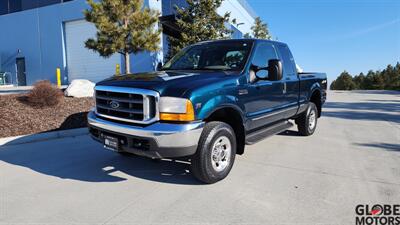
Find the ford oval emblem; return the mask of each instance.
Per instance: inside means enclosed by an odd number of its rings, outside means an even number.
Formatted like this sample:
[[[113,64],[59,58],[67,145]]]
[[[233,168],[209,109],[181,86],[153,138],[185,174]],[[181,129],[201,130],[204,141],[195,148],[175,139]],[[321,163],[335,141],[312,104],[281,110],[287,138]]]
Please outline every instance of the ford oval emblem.
[[[109,102],[109,104],[111,108],[115,109],[119,108],[120,105],[119,102],[113,100]]]

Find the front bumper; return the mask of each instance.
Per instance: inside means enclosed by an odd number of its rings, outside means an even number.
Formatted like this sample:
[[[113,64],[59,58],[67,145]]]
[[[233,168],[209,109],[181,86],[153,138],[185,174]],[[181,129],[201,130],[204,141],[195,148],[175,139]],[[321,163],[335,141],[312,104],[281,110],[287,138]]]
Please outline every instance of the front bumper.
[[[110,135],[116,137],[120,140],[120,151],[129,152],[140,155],[154,158],[179,157],[193,155],[196,151],[199,139],[203,129],[204,123],[200,121],[196,122],[181,124],[167,123],[157,122],[147,126],[138,126],[110,121],[97,116],[92,110],[88,114],[88,125],[91,135],[96,141],[103,142],[102,135]]]

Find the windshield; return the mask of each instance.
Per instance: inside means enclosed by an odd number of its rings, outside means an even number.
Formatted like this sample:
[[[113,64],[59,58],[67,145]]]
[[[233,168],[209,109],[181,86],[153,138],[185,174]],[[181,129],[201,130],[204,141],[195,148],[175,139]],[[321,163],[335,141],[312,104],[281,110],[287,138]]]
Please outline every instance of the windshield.
[[[176,55],[168,62],[164,65],[163,70],[212,70],[235,71],[241,71],[245,65],[248,57],[251,50],[252,42],[244,41],[223,41],[219,42],[210,42],[194,45],[184,49]]]

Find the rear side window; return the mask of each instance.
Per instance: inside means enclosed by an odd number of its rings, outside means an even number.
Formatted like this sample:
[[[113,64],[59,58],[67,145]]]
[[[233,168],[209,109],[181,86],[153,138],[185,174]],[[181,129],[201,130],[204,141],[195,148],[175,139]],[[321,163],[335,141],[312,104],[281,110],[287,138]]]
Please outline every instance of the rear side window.
[[[275,49],[272,44],[268,43],[259,43],[256,47],[256,48],[253,59],[252,60],[252,64],[259,67],[267,67],[268,65],[268,61],[272,59],[278,59]],[[268,76],[268,72],[264,70],[260,70],[257,74],[262,77]]]
[[[278,47],[282,60],[283,68],[283,72],[284,76],[292,76],[296,75],[295,62],[293,57],[287,45],[278,45]]]

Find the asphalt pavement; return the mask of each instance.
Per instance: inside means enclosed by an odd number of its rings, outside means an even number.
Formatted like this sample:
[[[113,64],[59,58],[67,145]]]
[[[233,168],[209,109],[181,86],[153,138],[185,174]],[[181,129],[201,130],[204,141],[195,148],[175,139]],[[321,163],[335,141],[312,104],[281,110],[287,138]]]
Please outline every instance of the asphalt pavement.
[[[330,92],[315,134],[309,137],[300,137],[294,129],[246,147],[245,154],[237,157],[231,173],[224,181],[211,185],[202,185],[190,175],[188,162],[167,160],[155,161],[139,157],[125,157],[105,149],[85,135],[18,145],[7,145],[0,147],[0,224],[80,224],[141,224],[222,224],[335,224],[340,225],[355,224],[355,207],[359,204],[400,204],[400,92],[378,91],[360,91],[356,92]]]

